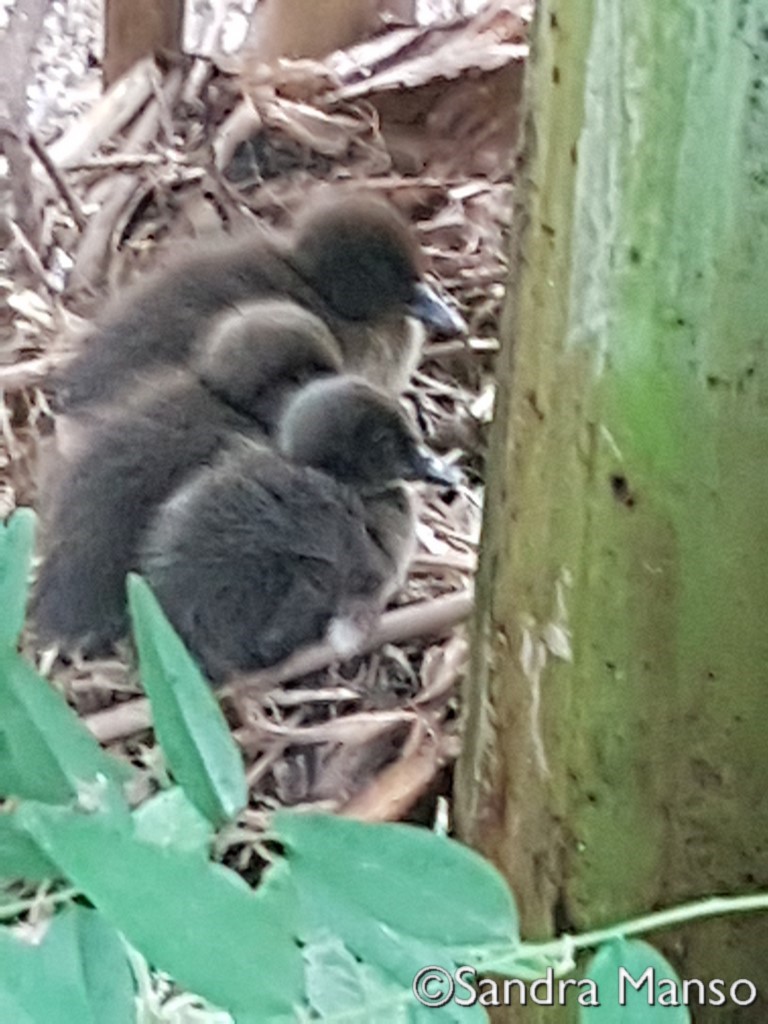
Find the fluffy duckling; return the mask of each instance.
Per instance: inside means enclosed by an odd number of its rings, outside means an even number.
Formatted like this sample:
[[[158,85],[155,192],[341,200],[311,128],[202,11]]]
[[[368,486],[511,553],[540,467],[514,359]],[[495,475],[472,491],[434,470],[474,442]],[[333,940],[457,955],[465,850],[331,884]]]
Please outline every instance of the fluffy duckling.
[[[227,453],[213,469],[199,472],[164,505],[143,545],[142,568],[167,615],[213,682],[220,682],[233,673],[273,665],[303,645],[327,636],[344,656],[358,648],[389,599],[402,583],[414,546],[415,521],[412,503],[401,481],[423,479],[455,485],[455,475],[422,448],[407,417],[396,401],[359,379],[342,376],[312,383],[292,397],[279,426],[277,450],[248,442]]]
[[[79,646],[91,653],[103,653],[126,632],[125,575],[137,567],[139,541],[154,512],[193,471],[211,463],[222,449],[239,436],[269,438],[288,395],[312,379],[341,371],[341,357],[335,340],[323,322],[297,305],[282,300],[253,304],[240,313],[226,315],[217,323],[189,369],[175,368],[151,377],[132,395],[126,406],[92,420],[79,450],[61,470],[61,477],[50,499],[44,541],[45,555],[33,597],[33,616],[39,640],[67,651]]]
[[[404,388],[418,360],[424,331],[419,322],[445,334],[461,332],[464,323],[423,281],[423,256],[407,223],[391,205],[373,195],[358,193],[320,203],[301,220],[293,240],[281,241],[254,233],[191,252],[169,269],[153,274],[110,310],[81,354],[61,373],[56,387],[59,410],[73,414],[88,404],[109,402],[121,391],[132,386],[136,374],[154,367],[183,365],[214,316],[240,303],[268,298],[291,299],[319,317],[338,340],[345,366],[396,394]]]

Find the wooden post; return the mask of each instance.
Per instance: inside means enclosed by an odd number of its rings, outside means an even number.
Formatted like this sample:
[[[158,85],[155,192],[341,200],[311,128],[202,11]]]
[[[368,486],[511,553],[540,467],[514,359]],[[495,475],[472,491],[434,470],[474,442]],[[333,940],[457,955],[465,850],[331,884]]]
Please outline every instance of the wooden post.
[[[538,8],[513,252],[513,282],[505,317],[480,569],[465,748],[456,779],[459,833],[498,863],[519,899],[524,937],[531,939],[598,927],[707,895],[745,894],[768,888],[768,764],[765,727],[768,672],[768,114],[768,0],[646,2],[631,0],[542,0]],[[768,914],[716,918],[653,937],[684,979],[750,979],[760,994],[754,1006],[692,1007],[696,1024],[768,1021]],[[560,1022],[561,1012],[529,1006],[499,1019]]]
[[[110,86],[138,60],[143,57],[164,52],[179,54],[182,49],[184,10],[184,0],[106,0],[105,17],[105,53],[103,67],[103,79],[105,87]]]

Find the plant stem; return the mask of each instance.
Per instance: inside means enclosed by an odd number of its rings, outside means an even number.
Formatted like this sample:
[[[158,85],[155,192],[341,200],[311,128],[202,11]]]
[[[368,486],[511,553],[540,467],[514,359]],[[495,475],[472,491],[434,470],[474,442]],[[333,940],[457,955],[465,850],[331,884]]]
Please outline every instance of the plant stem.
[[[752,895],[732,897],[715,897],[657,912],[611,926],[578,935],[564,935],[550,942],[542,943],[525,943],[520,947],[526,956],[547,957],[561,957],[569,951],[591,948],[618,937],[626,937],[673,926],[701,918],[762,910],[768,910],[768,893],[758,893]]]
[[[43,898],[38,895],[0,906],[0,921],[12,919],[43,903],[55,904],[68,901],[78,895],[78,891],[73,888],[66,888],[56,892],[47,894]]]

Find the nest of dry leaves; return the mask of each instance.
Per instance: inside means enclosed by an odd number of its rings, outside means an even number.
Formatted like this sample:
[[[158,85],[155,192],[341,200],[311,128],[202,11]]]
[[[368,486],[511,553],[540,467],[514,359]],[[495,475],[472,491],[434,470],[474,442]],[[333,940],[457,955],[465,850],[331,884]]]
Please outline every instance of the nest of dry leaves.
[[[278,67],[252,67],[245,54],[223,63],[195,57],[161,72],[151,63],[140,64],[47,146],[30,136],[31,191],[37,220],[34,238],[24,217],[8,217],[8,254],[13,270],[0,278],[5,310],[0,323],[0,515],[37,502],[36,463],[40,439],[55,427],[46,392],[48,375],[76,347],[78,335],[109,294],[149,267],[156,266],[180,239],[233,230],[252,222],[285,227],[316,189],[364,185],[386,195],[409,217],[431,262],[432,277],[451,295],[470,327],[465,341],[429,344],[408,396],[431,444],[464,467],[467,484],[451,497],[425,496],[419,529],[419,549],[397,608],[385,615],[375,650],[351,664],[335,665],[322,645],[224,692],[225,711],[247,760],[251,802],[227,841],[233,855],[247,861],[269,808],[312,804],[369,819],[431,816],[458,748],[458,686],[467,662],[463,621],[468,617],[480,522],[485,435],[492,408],[492,366],[505,276],[505,235],[511,210],[510,105],[497,97],[513,98],[525,50],[525,20],[506,3],[485,16],[426,30],[400,30],[318,63],[282,61]],[[50,674],[98,736],[116,752],[160,773],[146,707],[129,658],[56,667]]]

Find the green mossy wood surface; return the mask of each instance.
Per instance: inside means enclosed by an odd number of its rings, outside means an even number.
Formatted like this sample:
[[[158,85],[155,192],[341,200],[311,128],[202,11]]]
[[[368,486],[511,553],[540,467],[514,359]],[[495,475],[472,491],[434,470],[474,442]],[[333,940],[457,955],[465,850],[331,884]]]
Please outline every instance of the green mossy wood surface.
[[[461,832],[504,870],[520,903],[523,935],[529,939],[596,926],[709,893],[744,893],[768,885],[768,765],[766,735],[768,649],[768,0],[582,0],[541,0],[528,90],[529,114],[514,224],[513,279],[506,311],[481,566],[466,749],[459,769],[458,810]],[[682,977],[751,978],[762,994],[757,1005],[737,1011],[740,1024],[768,1020],[768,918],[764,915],[699,923],[658,940]],[[723,1020],[722,1009],[696,1011],[697,1024]]]

